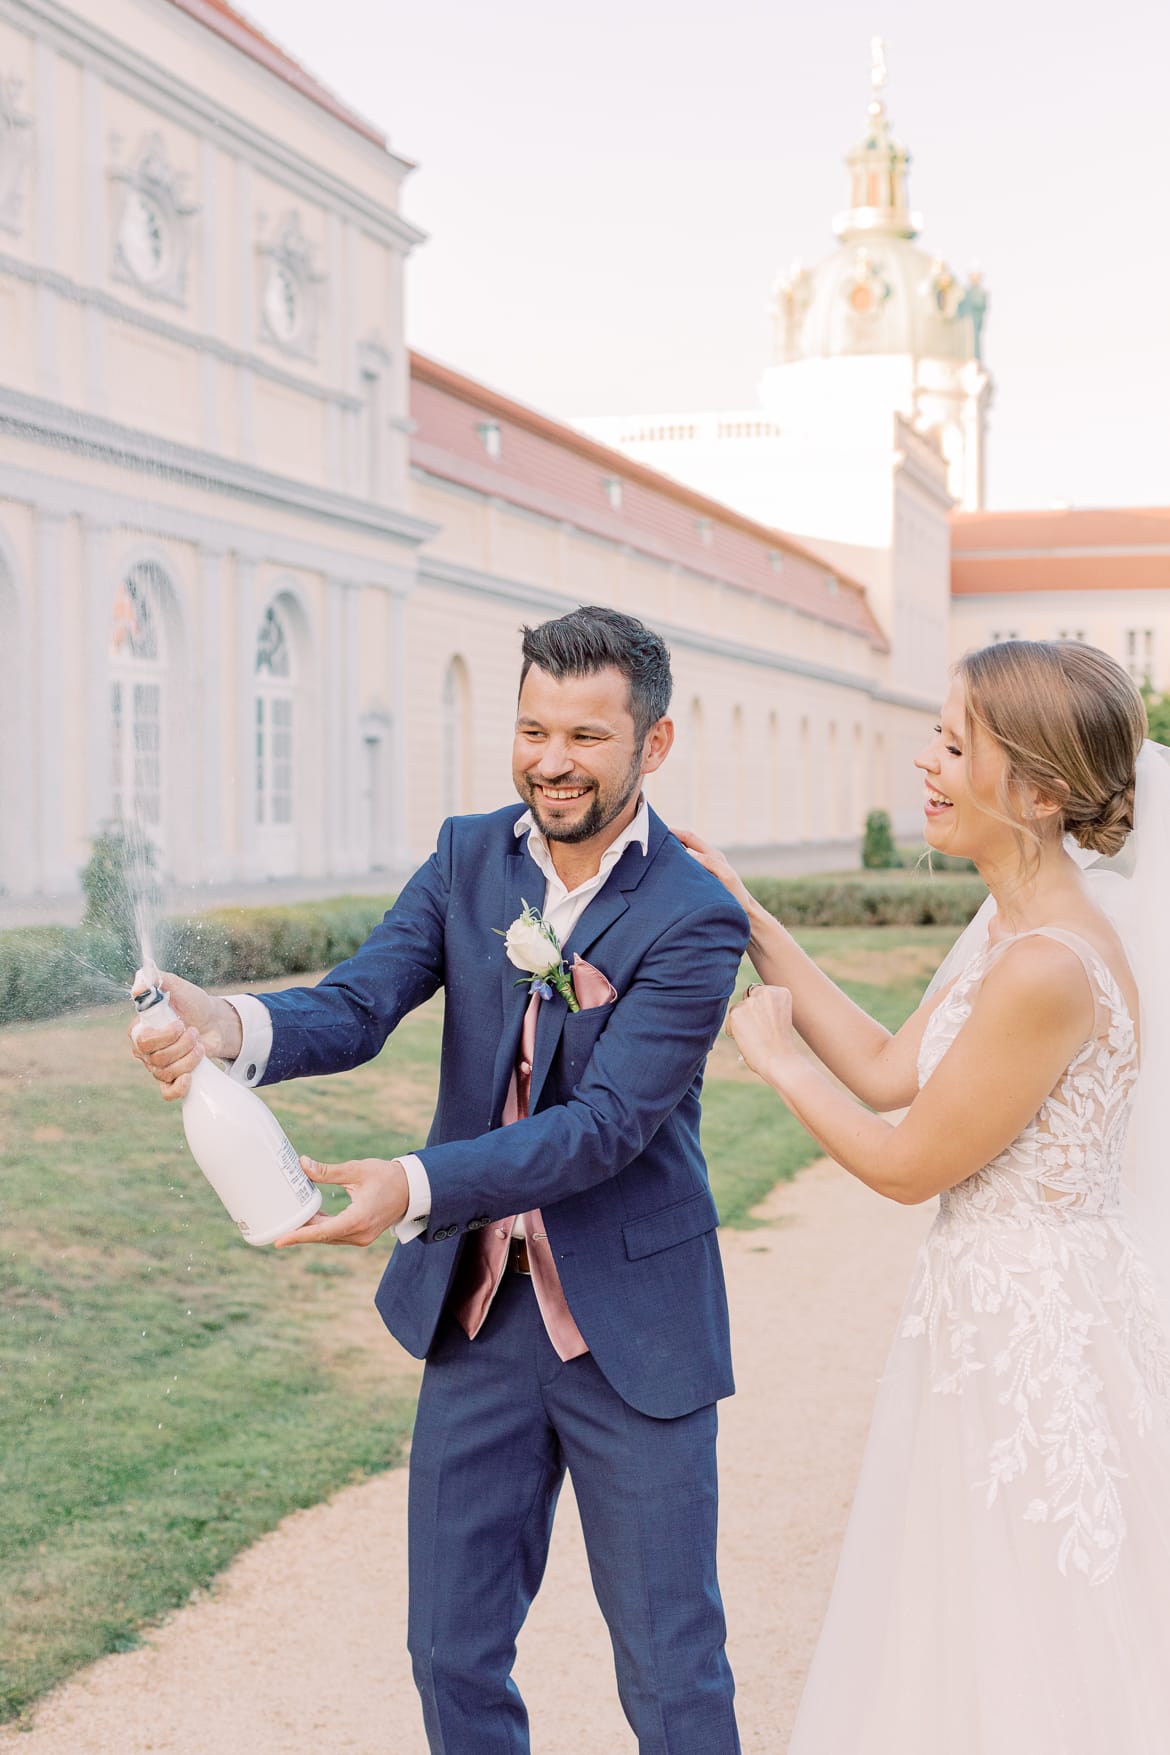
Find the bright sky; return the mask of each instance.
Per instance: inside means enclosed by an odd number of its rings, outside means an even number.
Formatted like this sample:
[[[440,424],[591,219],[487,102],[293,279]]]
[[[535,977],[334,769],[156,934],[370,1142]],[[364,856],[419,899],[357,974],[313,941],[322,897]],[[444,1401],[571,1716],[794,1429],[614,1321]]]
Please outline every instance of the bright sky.
[[[1023,0],[940,6],[936,0],[824,0],[818,7],[760,0],[592,0],[586,8],[532,0],[427,0],[409,7],[348,0],[243,0],[250,17],[420,163],[407,185],[405,213],[431,235],[411,264],[408,337],[420,349],[554,416],[749,407],[769,352],[768,293],[777,272],[798,257],[813,264],[833,248],[832,217],[848,203],[844,157],[865,123],[871,34],[888,40],[888,107],[896,137],[912,151],[911,204],[924,215],[923,244],[961,273],[982,266],[991,298],[984,351],[996,385],[988,451],[992,506],[1170,503],[1170,6],[1163,0],[1115,0],[1106,8]]]

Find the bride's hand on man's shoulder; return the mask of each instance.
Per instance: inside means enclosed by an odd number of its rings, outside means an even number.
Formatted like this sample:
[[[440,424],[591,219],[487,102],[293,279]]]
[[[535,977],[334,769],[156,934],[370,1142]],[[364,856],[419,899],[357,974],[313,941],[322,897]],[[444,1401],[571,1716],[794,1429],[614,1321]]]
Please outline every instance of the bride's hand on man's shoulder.
[[[789,988],[751,983],[744,999],[730,1008],[725,1027],[747,1065],[760,1076],[768,1078],[788,1055],[799,1052],[792,1021],[792,997]]]
[[[724,853],[691,831],[684,829],[674,829],[674,833],[693,858],[721,882],[746,911],[751,906],[752,900],[750,893]]]

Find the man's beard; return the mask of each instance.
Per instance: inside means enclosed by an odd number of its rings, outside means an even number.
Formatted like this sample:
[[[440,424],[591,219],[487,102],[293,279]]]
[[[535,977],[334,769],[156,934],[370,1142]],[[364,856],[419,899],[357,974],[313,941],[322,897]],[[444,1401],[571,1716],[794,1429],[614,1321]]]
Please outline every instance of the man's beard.
[[[641,784],[641,753],[639,750],[632,763],[620,796],[615,800],[604,800],[595,785],[589,807],[577,823],[561,825],[546,823],[540,810],[538,793],[533,782],[526,777],[525,782],[529,805],[537,824],[546,840],[572,844],[588,840],[600,833],[623,811]],[[562,782],[570,785],[574,782]]]

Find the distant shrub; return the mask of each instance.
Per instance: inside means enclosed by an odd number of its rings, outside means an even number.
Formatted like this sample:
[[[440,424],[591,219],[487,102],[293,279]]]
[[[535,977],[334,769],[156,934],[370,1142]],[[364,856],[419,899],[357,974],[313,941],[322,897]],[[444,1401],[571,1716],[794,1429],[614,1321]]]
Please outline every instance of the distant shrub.
[[[881,808],[869,812],[866,819],[862,848],[862,866],[868,869],[885,869],[897,867],[900,862],[889,813]]]
[[[1146,685],[1142,691],[1146,704],[1149,726],[1149,736],[1153,741],[1170,746],[1170,693],[1156,694]]]
[[[81,874],[81,885],[86,901],[83,926],[114,941],[133,970],[139,963],[143,922],[157,914],[160,900],[154,848],[144,834],[135,828],[118,824],[101,831],[94,839],[90,858]]]
[[[875,877],[746,877],[747,888],[766,909],[787,926],[926,925],[966,925],[988,893],[980,878],[960,875],[932,878],[930,874],[904,874]]]

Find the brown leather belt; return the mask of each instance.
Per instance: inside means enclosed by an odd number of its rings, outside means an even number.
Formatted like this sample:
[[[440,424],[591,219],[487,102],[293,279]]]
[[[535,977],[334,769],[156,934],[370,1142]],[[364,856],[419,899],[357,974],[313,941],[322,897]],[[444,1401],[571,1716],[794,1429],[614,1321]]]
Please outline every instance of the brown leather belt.
[[[513,1237],[510,1242],[507,1263],[508,1267],[513,1271],[526,1275],[531,1276],[531,1269],[529,1261],[526,1239],[521,1237]]]

